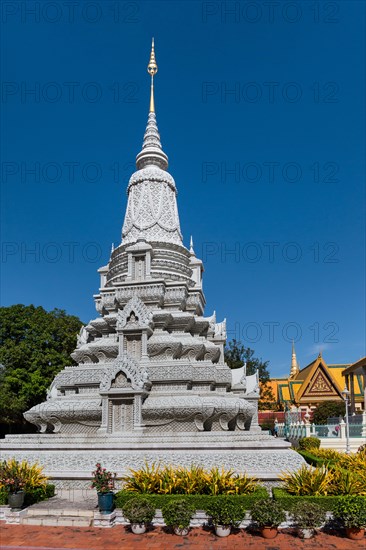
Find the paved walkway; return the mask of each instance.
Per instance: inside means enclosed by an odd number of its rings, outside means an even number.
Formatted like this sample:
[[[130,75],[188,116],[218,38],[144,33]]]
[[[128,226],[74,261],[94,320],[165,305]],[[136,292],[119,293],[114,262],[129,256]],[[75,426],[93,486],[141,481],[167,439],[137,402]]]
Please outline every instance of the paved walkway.
[[[339,535],[318,534],[314,539],[306,540],[301,540],[289,529],[284,533],[280,533],[274,540],[265,540],[258,535],[248,533],[242,530],[237,530],[227,538],[221,539],[213,535],[211,531],[204,528],[196,528],[191,530],[187,537],[179,537],[168,532],[166,528],[152,528],[145,534],[141,536],[132,534],[128,527],[118,526],[111,529],[106,529],[82,527],[43,527],[37,526],[0,524],[1,535],[0,542],[0,550],[40,550],[59,550],[63,549],[76,550],[159,550],[165,550],[187,548],[193,548],[197,550],[229,550],[233,549],[270,550],[366,550],[366,537],[361,541],[352,541]]]

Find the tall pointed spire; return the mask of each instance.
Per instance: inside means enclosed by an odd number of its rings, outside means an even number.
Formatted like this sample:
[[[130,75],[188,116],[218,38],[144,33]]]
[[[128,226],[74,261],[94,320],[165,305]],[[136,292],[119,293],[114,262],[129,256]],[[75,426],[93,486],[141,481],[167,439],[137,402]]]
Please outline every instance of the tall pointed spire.
[[[155,57],[154,44],[154,38],[152,38],[152,47],[150,56],[150,60],[147,69],[148,72],[151,76],[151,86],[150,107],[150,113],[155,112],[154,95],[154,77],[157,72],[158,72],[158,68]]]
[[[141,169],[148,165],[156,165],[165,170],[168,168],[168,158],[162,148],[156,120],[154,94],[154,77],[158,71],[158,67],[156,62],[154,44],[154,39],[152,39],[152,46],[149,63],[147,67],[147,71],[151,76],[151,87],[150,104],[147,127],[146,128],[141,152],[136,156],[136,165],[138,169]]]
[[[167,172],[168,164],[168,158],[162,148],[156,120],[154,97],[154,77],[158,71],[153,40],[147,71],[151,76],[151,95],[147,126],[145,132],[142,147],[136,158],[137,171],[132,174],[127,188],[128,200],[122,232],[122,244],[133,244],[142,238],[148,242],[163,242],[183,246],[182,235],[180,229],[179,217],[176,198],[177,192],[174,179],[171,174]]]
[[[299,370],[299,366],[297,360],[295,348],[294,341],[292,341],[292,356],[291,363],[290,378],[292,378],[296,376],[298,374]]]

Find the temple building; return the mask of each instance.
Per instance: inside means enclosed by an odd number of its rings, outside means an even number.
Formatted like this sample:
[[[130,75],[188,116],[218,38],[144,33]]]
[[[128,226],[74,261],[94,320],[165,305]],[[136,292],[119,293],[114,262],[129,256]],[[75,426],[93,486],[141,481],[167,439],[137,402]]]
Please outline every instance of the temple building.
[[[9,435],[0,444],[2,458],[13,457],[40,462],[58,487],[88,488],[96,461],[121,475],[130,467],[136,468],[156,462],[184,466],[195,464],[245,471],[263,479],[276,479],[284,468],[295,468],[304,462],[302,457],[290,449],[290,443],[273,437],[262,431],[258,423],[259,373],[247,376],[245,367],[233,370],[225,363],[226,319],[218,322],[214,313],[205,317],[205,299],[202,285],[203,263],[196,256],[192,239],[189,248],[185,246],[180,227],[175,179],[168,171],[168,158],[162,146],[156,119],[154,95],[154,78],[158,69],[153,45],[147,70],[151,78],[150,107],[142,147],[136,158],[136,170],[131,176],[127,189],[127,203],[120,243],[111,253],[108,263],[99,269],[100,281],[99,290],[94,296],[98,316],[81,329],[72,357],[77,365],[65,367],[53,380],[46,400],[25,412],[24,418],[38,427],[39,434]]]
[[[284,407],[294,405],[304,412],[311,412],[321,403],[325,401],[343,401],[342,391],[346,385],[350,392],[350,413],[365,410],[366,366],[366,356],[353,364],[327,364],[321,353],[317,358],[304,368],[300,370],[296,355],[295,347],[293,342],[290,375],[286,378],[272,378],[269,383],[278,404]]]

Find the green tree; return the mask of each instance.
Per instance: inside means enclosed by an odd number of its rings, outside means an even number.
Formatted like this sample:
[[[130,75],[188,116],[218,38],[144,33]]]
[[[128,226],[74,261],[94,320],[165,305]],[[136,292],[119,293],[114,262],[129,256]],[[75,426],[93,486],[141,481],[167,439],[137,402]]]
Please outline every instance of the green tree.
[[[246,371],[247,375],[252,375],[258,370],[260,385],[260,398],[258,406],[260,410],[271,409],[277,409],[277,405],[275,397],[269,384],[270,376],[268,368],[268,361],[263,362],[261,359],[254,357],[254,351],[248,347],[247,348],[239,341],[232,339],[225,348],[225,360],[228,366],[232,369],[241,368],[246,362]]]
[[[328,418],[333,417],[345,416],[345,404],[343,400],[341,401],[327,401],[319,404],[315,410],[313,414],[313,421],[315,425],[323,424],[327,424]]]
[[[67,315],[64,310],[55,309],[49,312],[40,307],[19,305],[0,308],[0,362],[1,366],[0,377],[0,424],[20,424],[25,422],[22,413],[46,398],[46,392],[56,374],[67,365],[74,364],[70,356],[76,345],[76,337],[82,325],[81,321],[75,316]]]

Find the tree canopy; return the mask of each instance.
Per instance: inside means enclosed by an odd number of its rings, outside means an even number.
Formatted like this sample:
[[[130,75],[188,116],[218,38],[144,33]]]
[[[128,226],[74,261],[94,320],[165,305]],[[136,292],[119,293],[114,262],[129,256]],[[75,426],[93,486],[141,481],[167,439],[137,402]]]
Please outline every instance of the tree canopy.
[[[269,384],[270,376],[268,368],[269,361],[264,361],[254,356],[255,351],[245,346],[239,341],[232,339],[225,348],[225,361],[231,369],[241,368],[246,362],[246,371],[247,375],[253,375],[258,369],[261,393],[259,403],[259,409],[270,409],[277,408],[275,397]]]
[[[326,401],[319,404],[316,408],[313,414],[313,423],[319,425],[323,424],[327,424],[329,418],[334,417],[345,416],[345,405],[344,401]]]
[[[64,310],[56,309],[48,312],[42,307],[19,305],[0,308],[0,362],[1,366],[0,377],[0,424],[18,424],[24,422],[22,413],[46,398],[46,392],[56,374],[67,365],[74,364],[70,356],[76,345],[76,337],[81,327],[82,323],[78,317],[69,315]]]

